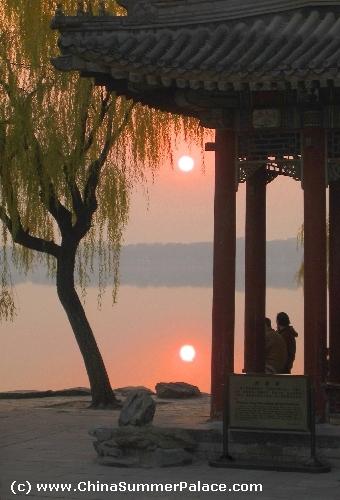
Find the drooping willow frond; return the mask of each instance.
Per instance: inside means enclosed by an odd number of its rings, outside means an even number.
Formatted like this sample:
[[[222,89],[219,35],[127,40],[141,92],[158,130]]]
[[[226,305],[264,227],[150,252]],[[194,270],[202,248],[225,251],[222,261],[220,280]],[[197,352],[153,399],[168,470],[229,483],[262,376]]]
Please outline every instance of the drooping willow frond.
[[[145,182],[147,172],[155,173],[165,161],[171,160],[173,146],[179,136],[202,146],[205,133],[195,120],[158,112],[139,105],[135,106],[102,87],[94,87],[93,82],[71,73],[60,73],[51,66],[49,59],[58,54],[57,33],[49,28],[57,4],[50,0],[2,0],[0,7],[0,217],[3,223],[2,242],[4,256],[9,242],[8,233],[12,234],[12,262],[24,273],[45,261],[49,273],[53,275],[55,268],[55,256],[62,237],[63,216],[70,216],[75,226],[84,205],[94,205],[90,229],[84,232],[82,242],[79,246],[77,263],[79,280],[84,295],[96,255],[99,259],[99,297],[103,292],[108,278],[113,277],[114,299],[117,293],[119,254],[123,232],[128,219],[131,188],[137,182]],[[1,263],[0,317],[12,317],[14,312],[8,259],[4,257]],[[66,13],[74,14],[78,4],[73,0],[63,0],[63,8]],[[115,2],[106,1],[106,7],[113,13],[120,11]],[[98,9],[99,2],[93,2],[93,9]]]
[[[303,258],[301,264],[294,277],[294,280],[299,288],[304,286],[304,260]],[[304,248],[304,223],[300,226],[297,236],[297,248]],[[329,220],[327,217],[326,224],[326,238],[327,272],[327,282],[328,280],[328,275],[329,253]]]

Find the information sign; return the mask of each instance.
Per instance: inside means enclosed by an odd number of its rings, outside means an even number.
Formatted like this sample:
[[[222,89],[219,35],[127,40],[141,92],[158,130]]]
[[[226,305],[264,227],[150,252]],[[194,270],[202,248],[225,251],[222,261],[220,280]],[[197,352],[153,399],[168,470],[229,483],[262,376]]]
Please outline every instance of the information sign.
[[[256,429],[264,429],[310,431],[309,404],[309,376],[296,376],[247,374],[229,375],[229,382],[227,402],[229,411],[229,427]]]

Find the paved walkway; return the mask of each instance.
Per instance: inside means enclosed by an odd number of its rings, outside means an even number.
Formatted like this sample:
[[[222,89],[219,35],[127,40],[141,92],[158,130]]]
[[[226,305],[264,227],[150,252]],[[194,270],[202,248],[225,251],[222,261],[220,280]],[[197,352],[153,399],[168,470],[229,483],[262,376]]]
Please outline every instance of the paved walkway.
[[[86,433],[92,426],[115,426],[119,415],[117,411],[89,410],[84,408],[84,398],[65,398],[48,398],[33,400],[0,400],[0,500],[20,498],[41,499],[80,499],[99,500],[120,499],[124,500],[167,499],[232,499],[253,498],[263,500],[297,499],[336,500],[340,499],[340,469],[335,469],[326,474],[315,474],[234,470],[210,468],[207,463],[199,462],[187,467],[156,469],[121,469],[105,467],[94,463],[96,455],[92,444],[93,438]],[[162,426],[201,427],[221,426],[220,422],[212,424],[206,422],[209,414],[209,398],[205,397],[199,400],[181,401],[157,405],[154,424]],[[117,491],[99,491],[107,486],[113,490],[117,488],[126,489],[139,486],[139,492]],[[259,485],[256,491],[246,491],[257,487],[251,485]],[[211,488],[221,490],[212,492]],[[146,491],[153,486],[153,491]]]

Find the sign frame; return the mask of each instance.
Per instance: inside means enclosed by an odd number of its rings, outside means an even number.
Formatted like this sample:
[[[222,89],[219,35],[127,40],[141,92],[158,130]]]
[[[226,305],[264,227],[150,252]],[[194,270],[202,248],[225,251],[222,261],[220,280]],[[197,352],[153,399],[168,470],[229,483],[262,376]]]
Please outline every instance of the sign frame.
[[[226,390],[226,402],[227,424],[229,428],[238,429],[267,431],[311,432],[310,397],[310,377],[305,375],[277,375],[255,374],[230,374],[227,379]]]

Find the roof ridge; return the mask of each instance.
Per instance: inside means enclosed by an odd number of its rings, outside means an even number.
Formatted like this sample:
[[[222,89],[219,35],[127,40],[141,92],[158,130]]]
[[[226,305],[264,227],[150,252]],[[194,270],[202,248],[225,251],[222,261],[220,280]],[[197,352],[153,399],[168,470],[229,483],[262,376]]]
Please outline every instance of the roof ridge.
[[[282,14],[289,11],[295,11],[305,8],[320,8],[330,6],[340,8],[339,0],[184,0],[119,0],[117,3],[127,9],[127,16],[112,16],[103,6],[105,2],[100,2],[101,5],[97,15],[77,11],[73,16],[65,15],[62,11],[62,7],[58,8],[52,22],[52,27],[57,29],[65,25],[86,25],[99,22],[104,23],[116,23],[140,27],[151,24],[156,27],[165,23],[169,26],[195,24],[204,22],[206,25],[213,22],[243,19],[270,14]]]
[[[127,18],[140,18],[140,16],[156,20],[166,18],[169,20],[186,17],[203,18],[207,21],[214,19],[221,16],[226,19],[250,17],[256,15],[269,14],[308,7],[319,7],[333,5],[339,5],[338,0],[186,0],[184,3],[183,0],[117,0],[119,4],[127,9]]]

